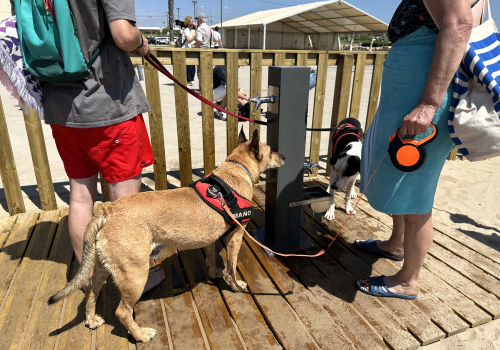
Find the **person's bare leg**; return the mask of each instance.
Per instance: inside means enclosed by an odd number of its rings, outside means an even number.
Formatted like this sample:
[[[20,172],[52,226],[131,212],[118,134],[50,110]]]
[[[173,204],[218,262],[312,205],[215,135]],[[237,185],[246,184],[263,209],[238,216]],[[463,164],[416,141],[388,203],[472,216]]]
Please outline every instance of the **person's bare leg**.
[[[404,258],[404,247],[405,225],[405,215],[393,215],[393,228],[392,233],[389,239],[385,241],[381,241],[376,243],[379,248],[384,251],[390,254],[400,258]]]
[[[70,187],[70,199],[68,215],[68,226],[71,243],[77,259],[80,264],[81,262],[83,251],[83,239],[86,228],[93,216],[93,209],[94,201],[97,190],[97,174],[90,177],[82,179],[69,179]]]
[[[221,108],[226,109],[227,105],[227,96],[226,94],[224,98],[220,103]]]
[[[109,184],[109,190],[110,200],[114,201],[122,197],[133,194],[138,193],[141,185],[142,175],[140,174],[130,179],[119,182]],[[162,282],[166,277],[164,271],[156,267],[149,270],[149,275],[143,293],[153,288]]]
[[[401,294],[414,295],[418,293],[419,289],[419,273],[428,251],[432,243],[433,239],[432,212],[424,214],[418,214],[404,215],[404,225],[405,231],[404,235],[405,257],[403,267],[395,275],[385,277],[384,282],[390,291]],[[369,280],[362,280],[362,286],[369,290]]]

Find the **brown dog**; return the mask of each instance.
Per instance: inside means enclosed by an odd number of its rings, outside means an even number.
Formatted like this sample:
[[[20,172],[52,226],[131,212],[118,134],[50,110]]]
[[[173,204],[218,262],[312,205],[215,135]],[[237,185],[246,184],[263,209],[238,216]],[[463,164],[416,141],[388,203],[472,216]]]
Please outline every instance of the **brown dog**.
[[[211,278],[223,278],[234,291],[242,291],[246,289],[246,283],[236,279],[236,263],[244,232],[239,226],[232,232],[227,235],[227,262],[225,271],[217,269],[215,261],[215,242],[232,227],[220,215],[203,202],[193,188],[181,188],[173,190],[148,192],[131,195],[121,198],[96,214],[87,227],[84,238],[84,250],[81,265],[76,275],[67,286],[49,299],[49,304],[54,303],[90,282],[85,294],[86,308],[86,325],[93,330],[105,322],[100,316],[95,314],[96,299],[105,280],[111,274],[121,293],[121,300],[115,314],[137,341],[148,342],[155,336],[157,330],[139,327],[133,319],[133,308],[141,296],[148,276],[150,257],[157,258],[161,249],[187,250],[209,246],[206,261]],[[238,146],[225,161],[213,172],[243,197],[251,199],[253,195],[253,183],[259,182],[259,175],[268,169],[282,167],[285,157],[278,153],[271,151],[270,147],[258,140],[258,133],[255,131],[251,142],[247,140],[242,129],[238,141]],[[247,169],[249,174],[240,166],[227,160],[239,163]]]

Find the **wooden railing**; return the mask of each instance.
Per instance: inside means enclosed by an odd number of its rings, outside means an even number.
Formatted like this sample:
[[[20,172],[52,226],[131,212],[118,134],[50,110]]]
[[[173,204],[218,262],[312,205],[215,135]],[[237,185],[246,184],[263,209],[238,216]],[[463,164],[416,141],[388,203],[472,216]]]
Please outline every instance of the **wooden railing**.
[[[312,128],[321,128],[323,124],[323,113],[327,80],[334,78],[327,75],[328,66],[337,66],[330,126],[335,127],[339,121],[347,117],[359,118],[361,97],[366,65],[373,65],[373,69],[365,128],[366,131],[373,120],[378,105],[383,65],[387,52],[354,52],[267,50],[220,50],[198,49],[175,49],[163,47],[152,47],[153,51],[163,65],[173,65],[173,75],[183,84],[187,84],[186,65],[199,65],[201,72],[201,96],[213,101],[213,65],[225,65],[227,69],[227,110],[237,113],[238,66],[250,66],[250,96],[261,95],[263,66],[279,65],[284,66],[318,66],[312,121]],[[164,134],[160,95],[159,73],[140,57],[132,57],[133,65],[144,64],[146,93],[151,109],[149,114],[150,136],[155,159],[154,170],[155,189],[160,190],[167,189],[167,175]],[[47,210],[56,209],[55,195],[40,121],[35,111],[24,117],[32,156],[42,209]],[[24,205],[4,114],[0,100],[0,170],[10,215],[26,211]],[[188,186],[192,181],[192,169],[188,93],[176,85],[174,89],[175,97],[179,166],[181,186]],[[215,167],[215,150],[213,109],[207,105],[202,105],[203,155],[204,173],[210,173]],[[227,155],[237,146],[238,128],[237,118],[228,115],[226,125]],[[334,132],[326,133],[316,131],[311,133],[309,158],[312,163],[319,162],[321,137],[332,138]],[[251,118],[260,120],[260,112],[251,110]],[[103,198],[107,200],[107,185],[102,183]],[[255,129],[260,130],[259,125],[251,123],[250,133]],[[328,146],[327,161],[328,165],[332,146]],[[317,176],[317,168],[315,170],[311,177]],[[326,167],[327,176],[330,172],[330,167]]]

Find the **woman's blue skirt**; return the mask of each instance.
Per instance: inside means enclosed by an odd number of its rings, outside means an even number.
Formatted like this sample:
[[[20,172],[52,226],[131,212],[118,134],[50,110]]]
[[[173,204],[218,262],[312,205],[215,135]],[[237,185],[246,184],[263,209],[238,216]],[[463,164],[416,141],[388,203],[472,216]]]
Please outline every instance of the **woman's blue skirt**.
[[[364,141],[361,166],[361,184],[359,188],[363,189],[388,149],[389,139],[401,125],[403,118],[417,106],[421,98],[432,61],[435,43],[437,35],[425,26],[398,40],[392,47],[384,63],[380,102],[375,118],[368,130]],[[396,169],[387,155],[370,182],[365,194],[371,206],[378,211],[395,215],[428,213],[432,210],[438,179],[448,154],[455,147],[449,135],[447,118],[453,91],[453,83],[451,83],[440,107],[436,112],[433,121],[438,129],[438,137],[425,147],[427,156],[424,165],[416,171],[407,173]],[[415,139],[419,140],[430,134],[429,129],[427,133],[416,134]]]

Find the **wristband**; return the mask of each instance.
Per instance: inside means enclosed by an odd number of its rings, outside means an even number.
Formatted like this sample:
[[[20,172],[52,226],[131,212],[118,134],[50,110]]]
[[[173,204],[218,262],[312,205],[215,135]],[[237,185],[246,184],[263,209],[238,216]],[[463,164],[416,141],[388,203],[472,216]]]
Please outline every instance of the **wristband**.
[[[141,43],[136,49],[136,50],[140,49],[143,45],[144,44],[143,40],[144,38],[141,34]]]

